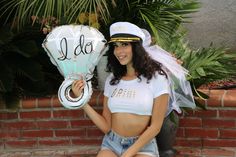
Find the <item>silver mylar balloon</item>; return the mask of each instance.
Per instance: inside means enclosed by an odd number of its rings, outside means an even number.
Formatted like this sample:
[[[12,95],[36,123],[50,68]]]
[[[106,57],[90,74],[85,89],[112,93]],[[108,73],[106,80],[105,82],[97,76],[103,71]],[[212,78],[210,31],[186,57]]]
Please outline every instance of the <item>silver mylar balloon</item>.
[[[43,42],[42,46],[47,53],[50,58],[51,62],[55,65],[61,74],[63,75],[65,79],[62,83],[58,91],[58,95],[59,99],[63,106],[69,109],[77,109],[83,107],[87,102],[90,98],[92,94],[92,86],[90,81],[93,76],[93,72],[95,67],[100,59],[107,49],[106,45],[106,41],[102,33],[95,28],[83,25],[63,25],[55,28],[49,33]],[[80,97],[74,98],[70,96],[71,86],[72,82],[77,79],[83,79],[86,84],[82,93]]]

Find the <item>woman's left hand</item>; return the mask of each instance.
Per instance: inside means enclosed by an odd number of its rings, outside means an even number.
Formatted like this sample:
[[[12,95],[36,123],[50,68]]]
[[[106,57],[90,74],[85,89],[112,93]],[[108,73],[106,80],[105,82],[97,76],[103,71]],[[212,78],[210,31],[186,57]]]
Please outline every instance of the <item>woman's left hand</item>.
[[[75,80],[72,84],[72,91],[75,96],[75,97],[79,97],[80,96],[85,85],[84,81],[82,80]]]

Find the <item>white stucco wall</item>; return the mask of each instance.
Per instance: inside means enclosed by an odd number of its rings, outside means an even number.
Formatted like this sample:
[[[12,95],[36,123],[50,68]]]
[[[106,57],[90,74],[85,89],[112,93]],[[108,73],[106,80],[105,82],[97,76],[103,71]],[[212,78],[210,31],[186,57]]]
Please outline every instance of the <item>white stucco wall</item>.
[[[201,7],[199,11],[199,12],[192,14],[192,23],[186,24],[185,23],[185,27],[188,29],[187,40],[188,40],[191,47],[195,48],[204,47],[208,47],[211,42],[213,42],[215,46],[219,45],[223,45],[228,47],[233,50],[236,50],[236,0],[199,0],[201,3]]]

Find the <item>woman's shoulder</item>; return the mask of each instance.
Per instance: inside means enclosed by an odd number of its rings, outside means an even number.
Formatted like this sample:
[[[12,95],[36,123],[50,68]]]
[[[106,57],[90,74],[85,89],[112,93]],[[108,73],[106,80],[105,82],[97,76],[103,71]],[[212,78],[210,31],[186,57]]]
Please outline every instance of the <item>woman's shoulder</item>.
[[[151,81],[155,83],[156,82],[160,83],[163,82],[167,82],[168,80],[166,75],[164,74],[160,74],[159,72],[155,72],[154,76],[152,77]]]

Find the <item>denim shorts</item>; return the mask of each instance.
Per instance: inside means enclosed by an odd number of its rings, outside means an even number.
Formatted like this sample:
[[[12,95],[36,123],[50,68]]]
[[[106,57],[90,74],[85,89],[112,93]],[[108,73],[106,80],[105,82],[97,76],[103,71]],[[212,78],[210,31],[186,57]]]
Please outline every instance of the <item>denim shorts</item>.
[[[101,150],[108,149],[114,152],[116,155],[121,156],[131,145],[135,143],[135,141],[139,138],[137,137],[123,137],[119,135],[113,131],[109,131],[104,137],[102,143]],[[137,154],[143,154],[148,155],[151,157],[159,157],[158,147],[157,146],[156,140],[155,138],[152,140],[141,149]]]

